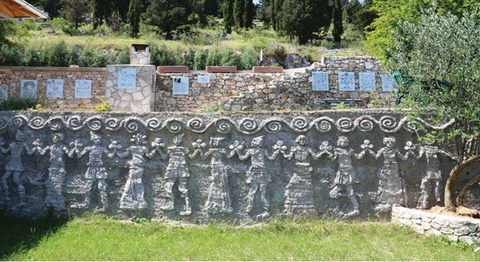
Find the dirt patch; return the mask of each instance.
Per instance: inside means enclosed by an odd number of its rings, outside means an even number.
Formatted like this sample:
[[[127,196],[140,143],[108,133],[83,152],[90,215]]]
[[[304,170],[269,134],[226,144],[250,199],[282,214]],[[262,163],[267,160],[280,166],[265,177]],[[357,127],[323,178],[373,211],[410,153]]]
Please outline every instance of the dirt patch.
[[[463,218],[469,218],[480,219],[480,210],[472,209],[465,207],[458,207],[456,211],[457,212],[452,212],[445,209],[447,208],[439,206],[435,206],[428,210],[421,210],[423,211],[431,213],[445,215]]]

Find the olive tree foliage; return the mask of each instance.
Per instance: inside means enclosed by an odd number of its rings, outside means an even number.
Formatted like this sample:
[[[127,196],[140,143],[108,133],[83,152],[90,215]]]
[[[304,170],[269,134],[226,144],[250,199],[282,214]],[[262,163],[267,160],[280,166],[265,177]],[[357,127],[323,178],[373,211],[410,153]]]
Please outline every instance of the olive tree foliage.
[[[388,64],[389,69],[398,69],[404,76],[398,88],[405,94],[405,104],[414,109],[415,114],[422,115],[435,123],[444,123],[454,120],[453,124],[448,128],[443,130],[431,130],[420,140],[426,143],[434,143],[448,145],[453,149],[456,160],[456,164],[450,172],[445,187],[445,207],[452,211],[463,204],[463,198],[469,186],[473,184],[480,175],[476,175],[467,185],[456,185],[457,180],[463,173],[464,169],[473,163],[480,161],[480,33],[480,11],[477,9],[471,12],[466,12],[459,17],[448,12],[442,15],[431,9],[422,14],[416,23],[406,22],[401,22],[399,28],[394,34],[394,42]]]

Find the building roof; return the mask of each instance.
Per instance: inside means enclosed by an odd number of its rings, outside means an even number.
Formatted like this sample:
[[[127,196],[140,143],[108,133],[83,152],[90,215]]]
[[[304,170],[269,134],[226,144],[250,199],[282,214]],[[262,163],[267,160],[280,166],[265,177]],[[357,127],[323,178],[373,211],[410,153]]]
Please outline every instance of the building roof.
[[[34,19],[38,19],[42,18],[44,19],[48,17],[47,15],[33,6],[27,2],[23,0],[0,0],[0,20],[11,20],[29,18]]]

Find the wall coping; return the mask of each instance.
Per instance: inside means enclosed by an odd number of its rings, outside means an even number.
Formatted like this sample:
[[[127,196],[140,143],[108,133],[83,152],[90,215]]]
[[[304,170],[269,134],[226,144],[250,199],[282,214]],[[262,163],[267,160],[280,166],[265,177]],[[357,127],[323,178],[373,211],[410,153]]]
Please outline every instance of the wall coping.
[[[427,212],[419,210],[397,206],[393,206],[392,208],[392,212],[394,213],[401,214],[403,213],[416,214],[424,216],[439,218],[443,218],[453,222],[468,222],[480,225],[480,219],[468,218],[464,218],[446,215]]]
[[[15,66],[0,66],[0,72],[3,71],[41,71],[72,72],[104,72],[106,69],[106,67],[37,67]]]

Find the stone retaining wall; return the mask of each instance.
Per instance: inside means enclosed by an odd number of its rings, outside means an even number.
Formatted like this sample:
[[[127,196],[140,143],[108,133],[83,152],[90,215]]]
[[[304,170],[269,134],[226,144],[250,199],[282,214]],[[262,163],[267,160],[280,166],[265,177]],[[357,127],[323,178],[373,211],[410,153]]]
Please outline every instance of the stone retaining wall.
[[[480,245],[480,219],[472,219],[455,217],[430,213],[422,211],[405,208],[404,207],[394,206],[392,209],[392,222],[393,222],[409,226],[419,233],[429,235],[440,236],[445,235],[452,241],[462,241],[471,244]]]
[[[9,97],[20,97],[20,90],[21,80],[34,79],[38,80],[38,98],[40,102],[45,103],[46,107],[53,110],[64,110],[73,111],[92,110],[94,106],[100,104],[105,95],[105,68],[85,68],[41,67],[0,67],[0,85],[7,85],[9,90]],[[46,98],[46,93],[47,79],[64,79],[64,93],[62,98]],[[92,80],[91,99],[75,99],[75,80],[79,79]]]
[[[424,134],[420,127],[440,129],[448,128],[452,122],[436,126],[422,120],[409,118],[400,110],[340,110],[305,113],[241,113],[201,114],[168,112],[139,114],[115,113],[35,112],[0,112],[0,174],[5,183],[0,184],[0,207],[15,215],[34,216],[46,214],[50,206],[59,214],[66,214],[64,202],[76,214],[98,210],[110,215],[151,217],[157,219],[182,219],[195,222],[217,219],[249,222],[275,215],[289,216],[306,213],[313,215],[331,214],[344,218],[356,217],[363,219],[383,214],[389,216],[392,203],[415,207],[426,198],[429,206],[436,205],[434,191],[423,191],[420,185],[427,172],[427,160],[425,156],[417,160],[412,155],[419,155],[423,147],[413,145],[417,143],[416,134]],[[428,171],[437,168],[445,179],[455,162],[438,152],[438,148],[429,148],[429,154],[440,159],[439,166],[429,166]],[[466,205],[480,207],[478,186],[474,186],[467,196]],[[457,183],[459,187],[471,178],[479,166],[475,165],[468,169]]]
[[[252,73],[248,71],[241,71],[236,74],[209,74],[211,83],[207,84],[198,84],[198,77],[208,75],[204,72],[198,71],[181,74],[159,74],[157,80],[156,111],[170,111],[225,110],[229,111],[274,110],[286,110],[293,109],[306,110],[323,108],[323,100],[328,99],[350,99],[361,100],[360,107],[367,107],[377,103],[375,106],[387,107],[393,105],[396,97],[395,93],[382,91],[381,72],[380,63],[373,57],[362,56],[360,57],[324,57],[321,63],[314,63],[310,68],[287,70],[283,73],[272,74]],[[312,72],[321,71],[329,73],[329,81],[330,91],[312,91]],[[376,76],[376,92],[363,92],[359,90],[359,72],[373,72]],[[339,91],[339,82],[338,75],[339,71],[355,73],[355,81],[356,91],[351,92]],[[172,77],[190,77],[190,95],[173,95],[172,91],[173,83]]]

